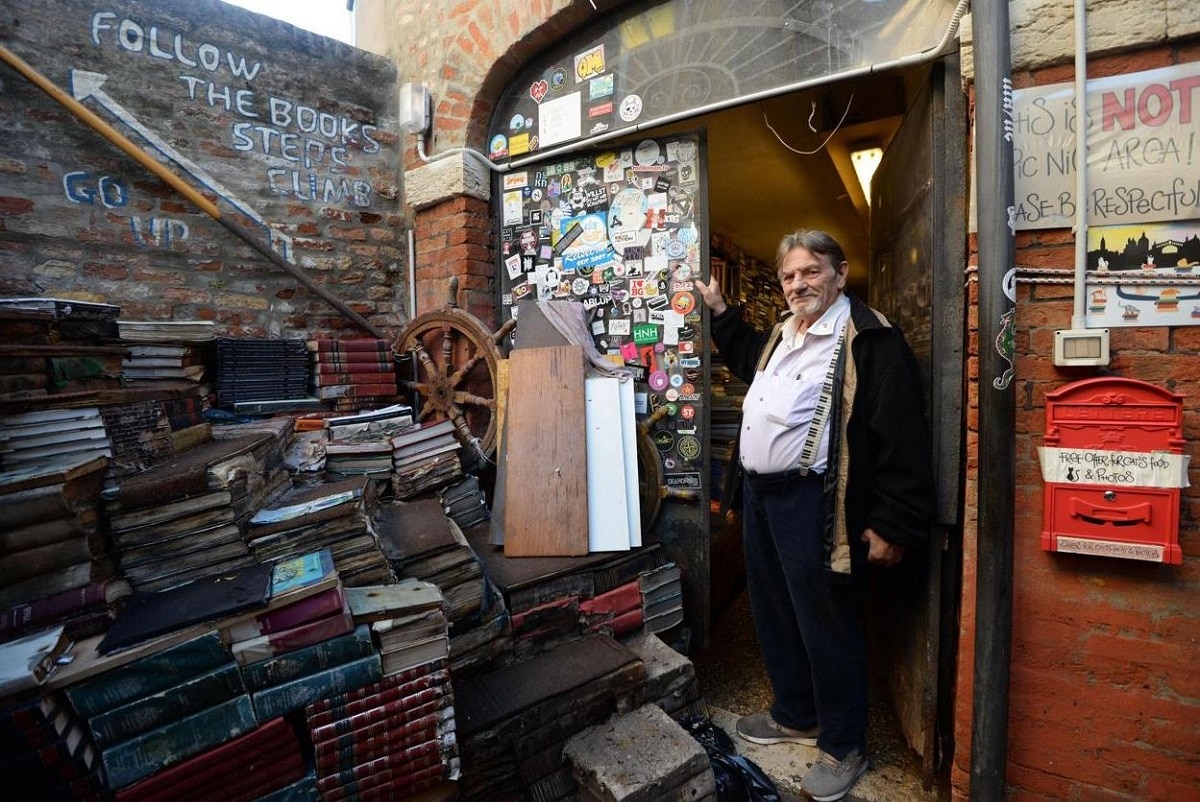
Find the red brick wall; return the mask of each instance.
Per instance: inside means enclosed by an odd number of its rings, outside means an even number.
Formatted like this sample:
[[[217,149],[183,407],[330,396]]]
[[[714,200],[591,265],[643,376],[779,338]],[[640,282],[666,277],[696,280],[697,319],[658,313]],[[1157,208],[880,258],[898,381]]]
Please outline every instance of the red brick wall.
[[[1021,282],[1017,294],[1016,381],[1016,508],[1014,518],[1013,623],[1007,780],[1012,800],[1200,800],[1200,577],[1200,494],[1184,489],[1179,538],[1185,562],[1175,566],[1043,552],[1041,546],[1043,486],[1037,452],[1044,429],[1045,394],[1075,380],[1104,373],[1152,382],[1184,395],[1184,435],[1190,443],[1200,435],[1200,328],[1112,328],[1112,363],[1104,370],[1055,368],[1052,359],[1054,330],[1070,328],[1073,305],[1070,285]],[[978,396],[977,285],[972,285],[967,537],[964,552],[964,591],[955,737],[954,799],[968,798],[975,555],[974,545]],[[1063,230],[1018,233],[1017,265],[1070,269],[1073,262],[1073,233]],[[1094,60],[1089,66],[1089,77],[1131,72],[1200,59],[1200,47],[1164,48]],[[1070,67],[1013,76],[1017,87],[1072,80]],[[1192,484],[1200,484],[1200,473],[1192,469]]]
[[[485,324],[490,325],[495,317],[494,256],[494,238],[488,202],[461,195],[422,210],[416,214],[416,311],[420,313],[447,306],[449,277],[459,276],[458,305],[480,318]]]

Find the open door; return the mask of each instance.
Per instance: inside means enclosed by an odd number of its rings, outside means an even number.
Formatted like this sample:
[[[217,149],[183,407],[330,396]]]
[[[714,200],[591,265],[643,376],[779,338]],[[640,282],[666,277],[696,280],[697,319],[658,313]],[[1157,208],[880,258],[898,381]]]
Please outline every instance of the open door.
[[[601,149],[584,150],[503,173],[496,178],[497,275],[501,316],[516,319],[519,344],[522,324],[521,310],[536,301],[572,301],[580,304],[598,357],[628,368],[634,374],[634,403],[637,419],[642,545],[658,545],[682,572],[684,627],[672,624],[664,639],[683,650],[707,643],[709,623],[709,532],[708,375],[702,302],[692,280],[707,276],[708,240],[704,135],[695,132],[636,138]],[[536,504],[539,489],[510,477],[506,491],[511,500]],[[540,431],[521,432],[521,437],[556,437],[555,422],[548,414]],[[585,482],[601,494],[617,477],[588,475]]]
[[[957,55],[936,63],[888,148],[872,183],[870,302],[902,328],[922,367],[938,490],[938,515],[929,550],[910,554],[897,568],[878,572],[870,612],[871,664],[880,671],[876,685],[886,694],[906,740],[921,758],[926,787],[951,753],[949,711],[960,577],[960,525],[963,347],[963,269],[966,257],[966,111],[959,80]]]

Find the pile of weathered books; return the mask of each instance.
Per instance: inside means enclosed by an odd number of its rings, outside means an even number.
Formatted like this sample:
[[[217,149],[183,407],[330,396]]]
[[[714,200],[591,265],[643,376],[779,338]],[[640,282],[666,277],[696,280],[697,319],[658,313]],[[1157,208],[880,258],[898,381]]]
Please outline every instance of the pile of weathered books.
[[[393,461],[393,489],[396,496],[402,499],[409,499],[454,482],[463,476],[458,452],[460,444],[456,436],[456,428],[453,421],[447,419],[413,427],[394,436],[391,441]]]
[[[331,482],[317,481],[295,485],[271,500],[250,518],[244,537],[256,560],[264,561],[297,556],[315,549],[329,548],[343,584],[352,586],[385,583],[394,579],[391,568],[371,527],[369,518],[377,499],[378,485],[365,475]]]
[[[0,608],[4,615],[0,627],[0,641],[41,626],[64,623],[73,628],[72,634],[81,635],[102,631],[109,619],[109,604],[119,598],[118,588],[107,583],[115,577],[100,526],[101,491],[107,459],[82,453],[53,458],[0,470]]]
[[[42,401],[51,398],[61,399],[119,389],[122,381],[121,366],[124,348],[113,343],[117,335],[116,319],[121,308],[112,305],[53,298],[0,298],[0,402]]]
[[[398,393],[396,371],[390,341],[379,339],[340,339],[320,338],[307,341],[307,347],[311,357],[313,393],[321,400],[339,400],[344,402],[340,408],[349,409],[361,408],[361,404],[372,404],[381,399],[394,398]]]
[[[289,401],[308,397],[308,354],[304,340],[295,339],[217,338],[217,373],[216,388],[218,405],[232,409],[237,403],[253,401]]]
[[[82,718],[74,713],[60,693],[47,693],[34,696],[24,696],[0,709],[0,741],[4,746],[4,758],[0,760],[6,799],[16,802],[39,802],[54,799],[102,802],[111,798],[102,771],[99,754]]]

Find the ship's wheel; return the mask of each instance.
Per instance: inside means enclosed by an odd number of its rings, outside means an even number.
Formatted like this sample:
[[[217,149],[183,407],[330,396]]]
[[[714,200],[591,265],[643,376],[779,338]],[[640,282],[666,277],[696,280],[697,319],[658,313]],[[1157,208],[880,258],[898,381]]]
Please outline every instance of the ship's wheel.
[[[414,377],[401,377],[401,383],[420,398],[421,407],[418,419],[422,424],[447,419],[454,421],[459,442],[477,451],[482,457],[490,457],[496,445],[497,363],[502,357],[499,345],[516,324],[515,320],[509,320],[494,334],[475,316],[457,306],[458,277],[451,277],[447,308],[421,314],[410,321],[393,343],[393,354],[402,361],[410,356],[415,360]]]

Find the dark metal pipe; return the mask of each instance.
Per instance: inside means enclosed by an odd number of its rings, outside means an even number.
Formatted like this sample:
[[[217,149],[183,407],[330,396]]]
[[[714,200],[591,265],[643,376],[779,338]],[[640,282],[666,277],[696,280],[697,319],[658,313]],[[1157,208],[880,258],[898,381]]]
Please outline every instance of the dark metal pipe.
[[[1015,232],[1010,223],[1014,207],[1014,169],[1012,139],[1012,96],[1008,0],[980,0],[972,5],[975,81],[977,235],[979,274],[979,379],[978,532],[972,729],[969,798],[974,802],[1003,802],[1005,789],[1012,623],[1015,392],[1011,386],[1015,358],[1013,341],[1015,309],[1010,270],[1015,266]]]

